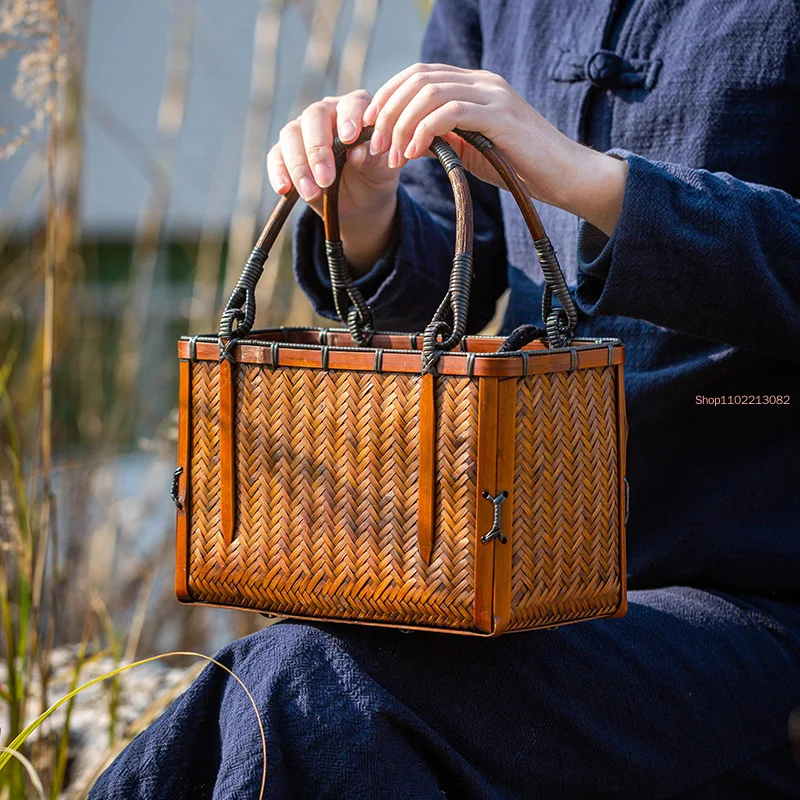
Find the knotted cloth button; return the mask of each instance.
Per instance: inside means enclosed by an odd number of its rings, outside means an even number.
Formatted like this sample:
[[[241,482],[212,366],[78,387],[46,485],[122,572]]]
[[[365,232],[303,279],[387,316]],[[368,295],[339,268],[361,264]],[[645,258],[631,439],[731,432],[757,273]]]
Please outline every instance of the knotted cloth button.
[[[624,58],[608,50],[598,50],[589,55],[585,55],[576,50],[559,50],[550,74],[552,80],[560,82],[575,82],[586,81],[597,87],[613,90],[643,88],[648,92],[654,89],[662,63],[661,59]]]
[[[613,88],[617,86],[622,67],[622,58],[611,51],[603,50],[598,50],[588,57],[585,64],[585,75],[592,85],[599,88]]]

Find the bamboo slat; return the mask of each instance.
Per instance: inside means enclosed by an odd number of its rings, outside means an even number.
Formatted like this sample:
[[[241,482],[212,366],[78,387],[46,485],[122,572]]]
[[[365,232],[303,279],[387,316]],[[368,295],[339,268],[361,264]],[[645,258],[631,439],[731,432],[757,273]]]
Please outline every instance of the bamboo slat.
[[[487,378],[290,367],[197,360],[182,375],[191,379],[190,402],[180,408],[190,440],[183,445],[186,494],[192,499],[178,534],[187,537],[183,601],[256,610],[264,613],[491,635],[613,615],[623,603],[619,454],[617,365],[505,378]],[[433,538],[429,564],[418,537],[421,453],[421,403],[424,379],[435,383]],[[480,540],[492,526],[493,506],[482,492],[509,494],[508,507],[499,509],[508,542]],[[233,378],[233,438],[220,435],[228,393],[221,372]],[[233,493],[236,532],[231,538],[223,514],[226,492]],[[232,457],[233,478],[224,479],[224,461]]]

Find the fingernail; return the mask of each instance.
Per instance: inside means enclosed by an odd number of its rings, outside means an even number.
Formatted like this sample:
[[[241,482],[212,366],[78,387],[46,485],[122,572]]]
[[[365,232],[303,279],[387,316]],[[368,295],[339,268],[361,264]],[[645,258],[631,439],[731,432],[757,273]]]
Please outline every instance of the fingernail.
[[[356,134],[356,128],[354,124],[348,120],[345,120],[341,125],[339,134],[342,141],[348,141],[352,139]]]
[[[326,187],[330,185],[334,178],[333,172],[329,165],[325,162],[321,162],[312,166],[312,170],[316,179],[317,184],[320,186]]]
[[[300,179],[298,187],[299,192],[302,198],[306,201],[313,199],[316,195],[318,187],[309,177],[304,177]]]
[[[366,162],[367,148],[366,142],[352,148],[348,154],[348,161],[355,166],[358,167],[362,166]]]
[[[404,152],[404,157],[407,159],[412,159],[416,152],[416,143],[412,140],[407,147]]]
[[[388,164],[389,168],[393,168],[397,167],[399,156],[397,149],[393,146],[389,149]]]
[[[372,125],[375,120],[375,114],[376,110],[374,105],[371,102],[365,110],[362,118],[364,125]]]
[[[371,137],[370,146],[370,154],[374,156],[379,154],[383,148],[383,139],[381,135],[378,131],[375,131]]]

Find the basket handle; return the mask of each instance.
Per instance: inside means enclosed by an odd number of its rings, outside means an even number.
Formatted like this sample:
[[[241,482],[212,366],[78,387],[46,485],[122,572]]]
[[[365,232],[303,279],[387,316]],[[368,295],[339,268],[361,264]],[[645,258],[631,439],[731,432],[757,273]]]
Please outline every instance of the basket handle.
[[[456,234],[455,253],[448,291],[423,335],[423,372],[434,372],[438,356],[456,346],[465,334],[472,270],[473,220],[472,204],[465,171],[458,156],[444,139],[435,136],[430,148],[448,174],[454,194],[456,213]],[[455,128],[455,132],[483,155],[496,170],[516,200],[533,240],[545,279],[545,289],[542,300],[542,315],[547,331],[549,346],[562,347],[570,344],[577,319],[577,312],[551,243],[545,232],[538,214],[520,180],[506,159],[484,135]],[[332,185],[323,190],[323,216],[326,240],[326,252],[337,312],[357,343],[368,346],[375,331],[372,312],[352,279],[343,250],[339,230],[338,207],[338,188],[348,149],[370,139],[374,128],[366,126],[354,142],[346,145],[336,136],[333,146],[337,175]],[[294,186],[279,202],[266,224],[245,266],[222,315],[218,337],[227,342],[223,349],[224,357],[235,340],[249,334],[255,320],[255,288],[270,250],[299,196]],[[561,307],[552,307],[553,294],[558,298]],[[452,325],[445,321],[449,310],[452,315]]]
[[[548,347],[564,347],[571,344],[578,318],[578,312],[568,288],[554,249],[546,233],[537,211],[526,189],[516,172],[505,157],[484,134],[455,128],[454,132],[481,153],[497,172],[516,201],[531,236],[544,277],[545,287],[542,299],[542,320],[547,332]],[[561,306],[553,307],[552,301],[554,294]]]
[[[422,373],[433,372],[439,355],[454,348],[465,335],[473,268],[473,206],[466,173],[460,160],[449,144],[440,137],[435,137],[430,148],[448,175],[454,195],[456,214],[456,241],[448,290],[423,334],[422,361]],[[345,144],[337,137],[334,141],[333,148],[336,167],[336,179],[323,193],[323,215],[326,243],[326,252],[336,309],[340,318],[347,326],[354,340],[364,346],[369,345],[374,331],[374,324],[371,310],[354,284],[342,247],[339,230],[338,207],[339,182],[349,149],[371,138],[373,127],[366,127],[353,143]],[[452,324],[447,322],[448,310],[452,318]]]

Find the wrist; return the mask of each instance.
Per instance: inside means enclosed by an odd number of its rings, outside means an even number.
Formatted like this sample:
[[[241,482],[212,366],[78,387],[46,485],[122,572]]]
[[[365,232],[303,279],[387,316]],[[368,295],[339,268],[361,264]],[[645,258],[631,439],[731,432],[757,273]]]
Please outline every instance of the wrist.
[[[594,150],[574,142],[575,151],[571,160],[571,179],[565,182],[566,192],[558,206],[585,220],[610,237],[613,232],[621,213],[628,172],[627,161]]]
[[[344,192],[340,195],[339,214],[340,223],[354,229],[360,227],[368,230],[371,226],[378,225],[382,226],[393,220],[397,206],[397,191],[396,187],[390,192],[376,192],[365,197],[361,197],[356,201],[348,197]]]
[[[396,193],[394,193],[389,202],[381,203],[367,211],[354,213],[340,217],[340,230],[344,251],[353,274],[357,278],[367,273],[384,253],[391,242],[397,205]]]

